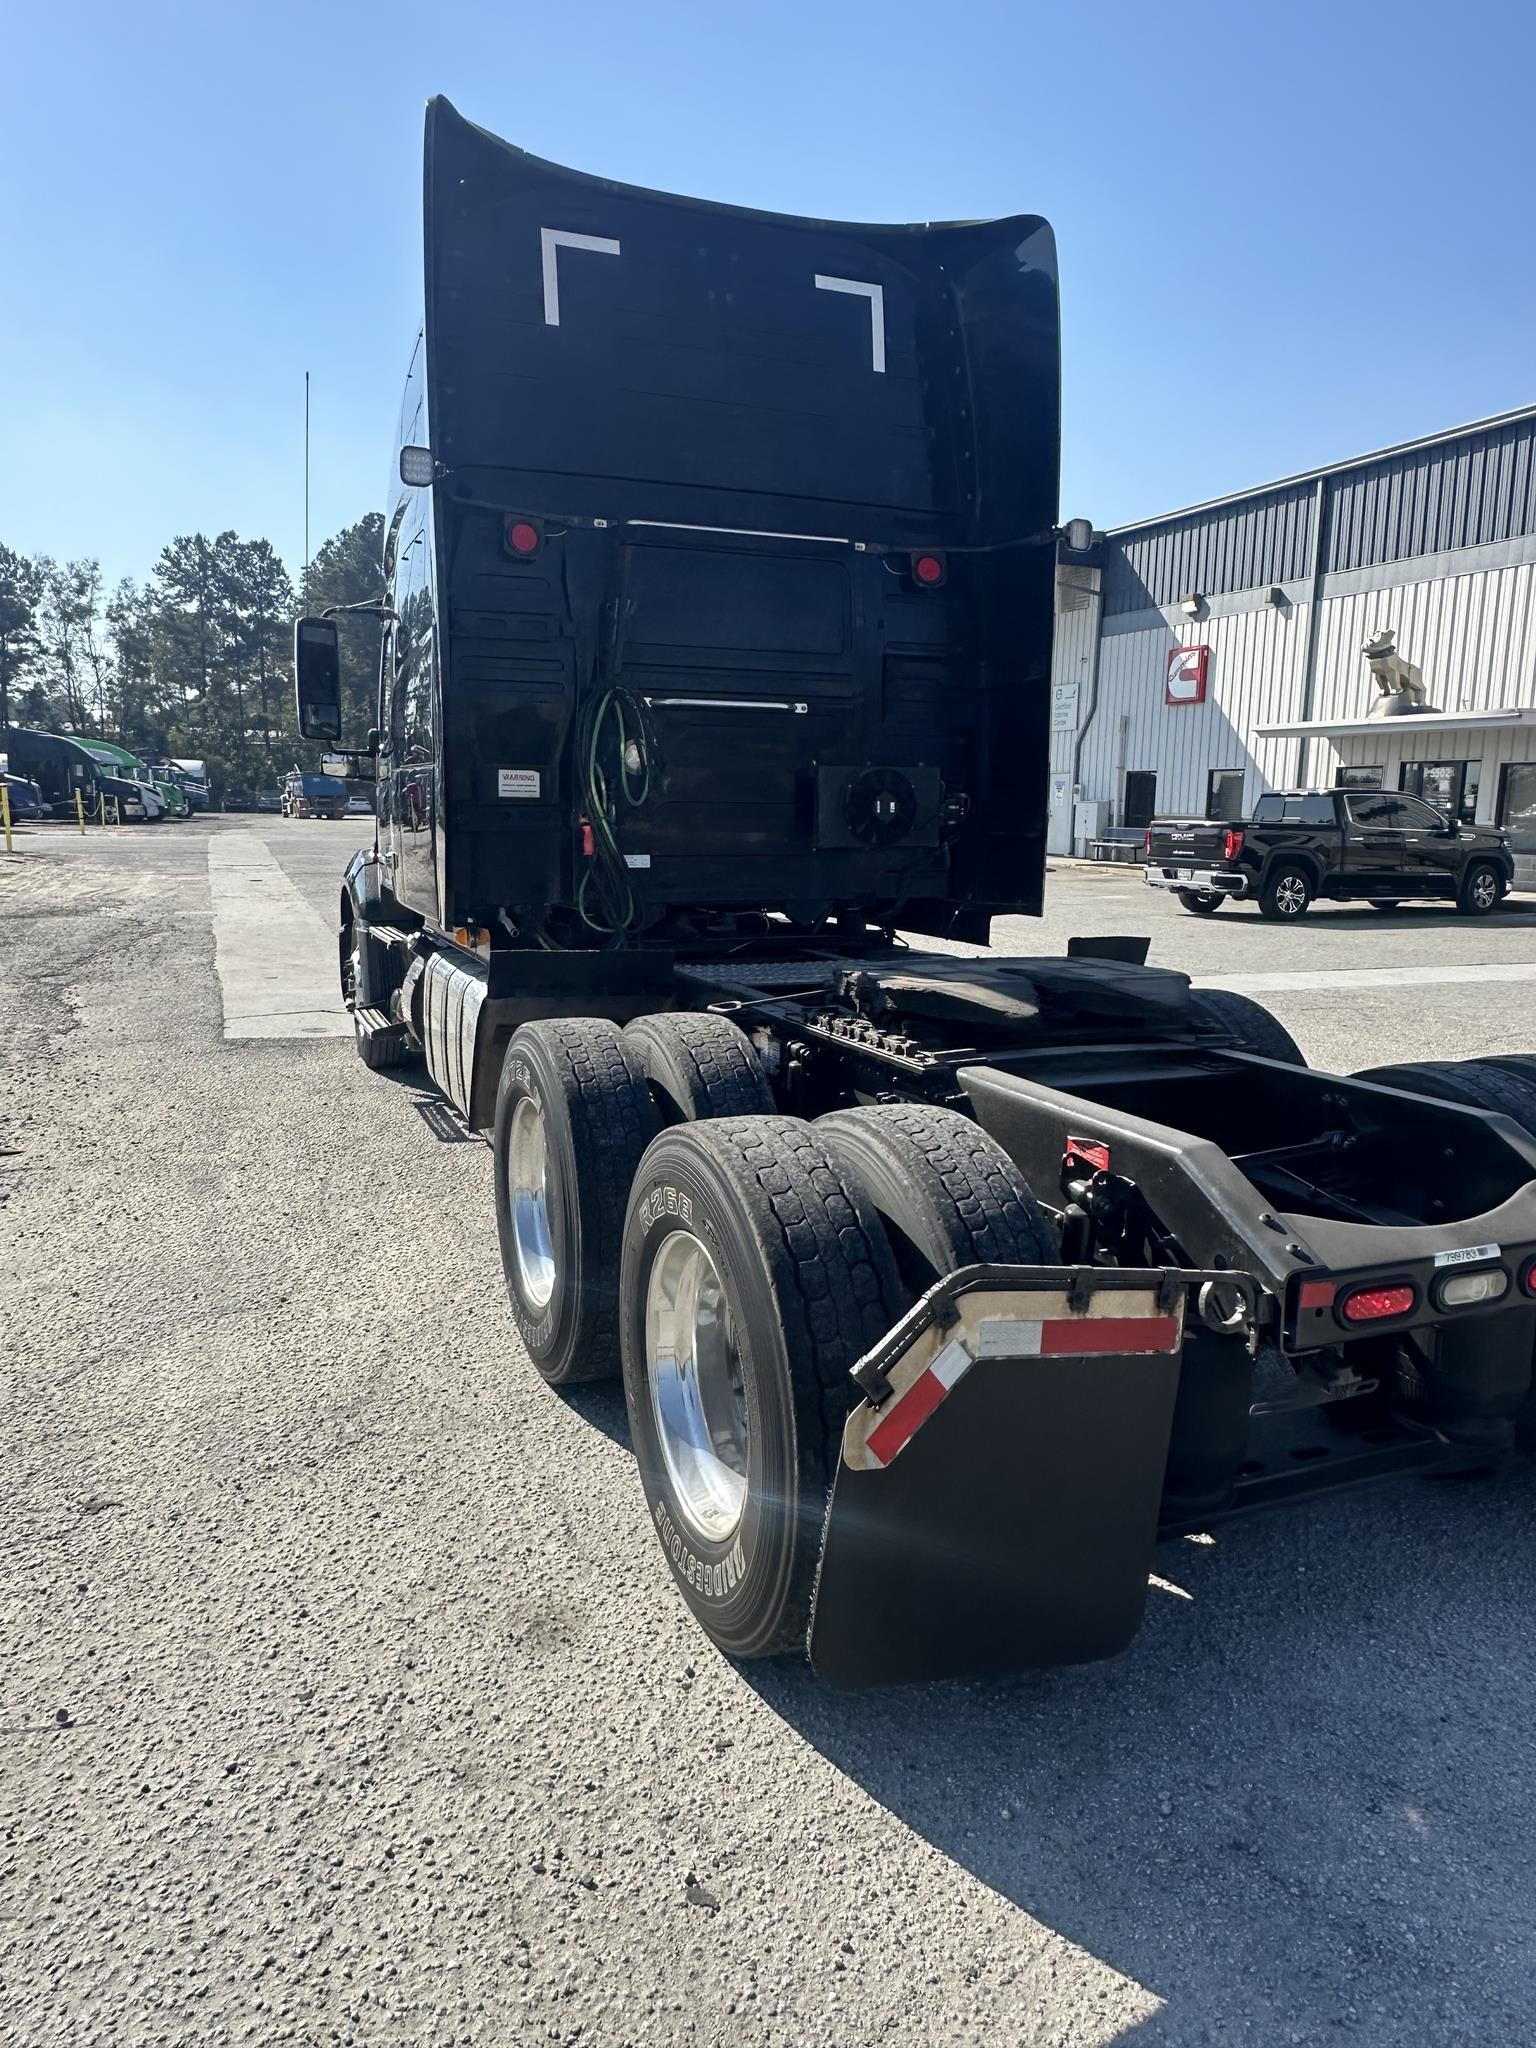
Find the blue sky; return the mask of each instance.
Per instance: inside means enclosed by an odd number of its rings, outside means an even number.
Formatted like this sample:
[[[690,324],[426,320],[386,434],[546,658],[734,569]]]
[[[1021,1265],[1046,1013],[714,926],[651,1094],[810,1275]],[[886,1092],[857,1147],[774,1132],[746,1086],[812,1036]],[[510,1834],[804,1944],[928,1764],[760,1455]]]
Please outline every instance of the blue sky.
[[[173,533],[226,527],[271,538],[295,570],[302,560],[302,375],[314,373],[312,531],[316,541],[381,501],[418,292],[421,113],[428,94],[444,91],[467,116],[537,153],[632,182],[798,213],[899,220],[1042,211],[1056,226],[1062,271],[1065,392],[1063,509],[1110,525],[1536,399],[1530,100],[1536,25],[1528,6],[1396,4],[1005,4],[1005,0],[745,5],[504,0],[504,5],[270,0],[258,8],[24,2],[7,19],[0,148],[5,444],[0,540],[141,575]]]

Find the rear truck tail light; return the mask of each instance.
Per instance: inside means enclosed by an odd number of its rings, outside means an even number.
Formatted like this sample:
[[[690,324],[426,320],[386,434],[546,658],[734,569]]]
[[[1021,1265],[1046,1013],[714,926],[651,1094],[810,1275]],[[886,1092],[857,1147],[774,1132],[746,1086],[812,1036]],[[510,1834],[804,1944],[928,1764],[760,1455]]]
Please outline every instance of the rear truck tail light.
[[[1536,1256],[1527,1261],[1521,1272],[1520,1279],[1520,1287],[1527,1296],[1536,1298]]]
[[[941,587],[947,579],[947,561],[942,553],[931,550],[913,552],[910,558],[910,570],[913,580],[920,588],[933,589]]]
[[[1403,1282],[1383,1285],[1379,1284],[1356,1288],[1345,1296],[1338,1311],[1346,1323],[1357,1325],[1399,1318],[1411,1312],[1416,1304],[1416,1291],[1412,1283]]]
[[[527,559],[536,554],[540,548],[542,536],[539,526],[530,519],[512,516],[507,519],[505,527],[505,542],[508,552],[517,557]]]
[[[1227,829],[1223,837],[1223,860],[1229,862],[1235,861],[1241,853],[1244,843],[1244,832],[1239,829]]]
[[[1436,1306],[1443,1308],[1460,1308],[1498,1300],[1507,1292],[1510,1284],[1507,1272],[1501,1267],[1485,1267],[1448,1274],[1434,1283],[1432,1294]]]
[[[1152,833],[1149,826],[1144,833],[1144,853],[1147,858],[1150,859],[1152,848]]]

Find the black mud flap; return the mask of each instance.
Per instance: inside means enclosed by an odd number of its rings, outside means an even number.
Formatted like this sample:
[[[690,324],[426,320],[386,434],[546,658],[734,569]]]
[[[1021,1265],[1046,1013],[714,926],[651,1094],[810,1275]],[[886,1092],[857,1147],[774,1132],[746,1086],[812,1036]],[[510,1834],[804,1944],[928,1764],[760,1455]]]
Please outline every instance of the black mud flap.
[[[854,1371],[864,1397],[849,1416],[827,1520],[808,1648],[818,1674],[850,1686],[994,1674],[1102,1659],[1121,1650],[1137,1632],[1144,1609],[1178,1379],[1188,1274],[1087,1269],[970,1268],[940,1282]]]

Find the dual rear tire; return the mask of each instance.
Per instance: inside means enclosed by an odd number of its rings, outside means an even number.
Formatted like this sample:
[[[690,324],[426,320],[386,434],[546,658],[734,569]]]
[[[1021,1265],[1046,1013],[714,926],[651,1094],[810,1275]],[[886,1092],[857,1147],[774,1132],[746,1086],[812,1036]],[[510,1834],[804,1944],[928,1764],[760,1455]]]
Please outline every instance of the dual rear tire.
[[[812,1123],[777,1114],[757,1055],[735,1025],[714,1016],[657,1016],[623,1031],[596,1019],[526,1025],[507,1047],[493,1136],[498,1230],[513,1316],[537,1370],[556,1387],[622,1372],[634,1448],[650,1514],[683,1599],[724,1651],[744,1659],[804,1647],[827,1504],[854,1391],[849,1370],[934,1280],[964,1264],[1054,1263],[1053,1232],[1011,1160],[971,1119],[949,1110],[900,1104],[841,1112]]]

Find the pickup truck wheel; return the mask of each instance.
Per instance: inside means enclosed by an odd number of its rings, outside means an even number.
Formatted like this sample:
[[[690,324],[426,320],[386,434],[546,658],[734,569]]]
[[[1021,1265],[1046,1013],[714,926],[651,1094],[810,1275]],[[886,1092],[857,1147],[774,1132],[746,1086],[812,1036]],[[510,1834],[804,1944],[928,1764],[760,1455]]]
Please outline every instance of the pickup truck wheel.
[[[1399,908],[1401,899],[1369,899],[1371,907],[1380,912],[1387,912],[1394,911]]]
[[[1251,998],[1231,991],[1201,989],[1191,991],[1189,1000],[1198,1020],[1231,1035],[1240,1050],[1283,1063],[1305,1068],[1307,1061],[1299,1046],[1287,1029],[1263,1006]]]
[[[1296,921],[1305,915],[1313,899],[1314,892],[1311,878],[1305,869],[1294,865],[1281,865],[1272,870],[1259,895],[1259,907],[1263,916],[1274,921]]]
[[[1473,861],[1464,872],[1456,897],[1456,908],[1464,915],[1478,916],[1487,915],[1497,908],[1503,893],[1503,879],[1497,868],[1489,862]]]
[[[1363,1071],[1356,1078],[1508,1116],[1536,1137],[1536,1078],[1518,1074],[1494,1062],[1473,1060],[1462,1062],[1403,1062]]]
[[[623,1370],[633,1442],[650,1513],[681,1595],[710,1638],[731,1657],[750,1658],[805,1648],[825,1512],[854,1391],[849,1369],[895,1321],[900,1304],[894,1265],[873,1206],[808,1123],[776,1115],[701,1121],[665,1129],[646,1152],[631,1192],[624,1228],[621,1290]]]
[[[773,1114],[776,1106],[758,1055],[743,1030],[728,1018],[710,1013],[669,1012],[638,1019],[627,1027],[623,1036],[644,1072],[661,1119],[666,1124],[737,1115]]]
[[[1176,895],[1184,910],[1201,915],[1209,915],[1220,910],[1227,900],[1223,893],[1215,891],[1177,890]]]
[[[603,1019],[555,1019],[524,1025],[507,1046],[498,1087],[493,1132],[496,1216],[504,1276],[514,1319],[534,1365],[547,1382],[559,1386],[612,1376],[619,1367],[619,1244],[633,1173],[659,1124],[642,1071],[616,1026]]]
[[[818,1119],[813,1127],[841,1168],[864,1188],[885,1227],[909,1307],[939,1277],[974,1264],[1056,1264],[1060,1256],[1055,1237],[1027,1182],[1004,1150],[970,1117],[945,1108],[902,1104],[839,1111]]]

